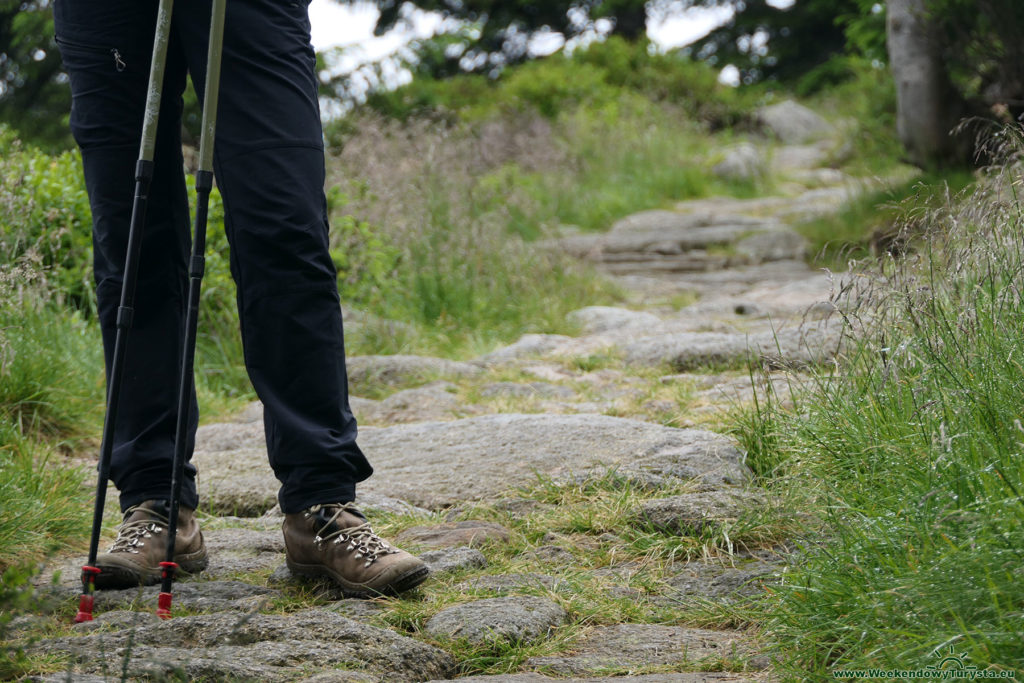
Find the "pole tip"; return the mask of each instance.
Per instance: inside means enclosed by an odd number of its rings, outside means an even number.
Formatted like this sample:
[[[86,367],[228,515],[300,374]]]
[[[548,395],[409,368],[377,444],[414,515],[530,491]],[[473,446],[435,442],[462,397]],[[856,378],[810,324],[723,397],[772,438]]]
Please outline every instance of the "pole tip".
[[[93,607],[94,599],[92,595],[82,594],[80,597],[80,602],[78,611],[74,619],[74,623],[81,623],[91,621],[93,620]]]
[[[171,614],[172,594],[168,592],[160,592],[158,595],[158,599],[157,616],[163,619],[170,619],[172,615]]]

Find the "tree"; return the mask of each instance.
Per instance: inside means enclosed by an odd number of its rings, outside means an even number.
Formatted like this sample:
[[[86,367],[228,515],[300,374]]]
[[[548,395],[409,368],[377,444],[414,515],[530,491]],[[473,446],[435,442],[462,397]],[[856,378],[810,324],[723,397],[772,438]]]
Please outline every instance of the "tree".
[[[888,0],[887,41],[891,66],[897,87],[898,131],[911,161],[921,166],[931,166],[970,161],[971,141],[964,136],[952,136],[951,131],[962,117],[1000,115],[1010,120],[1024,112],[1024,48],[1018,38],[1024,29],[1024,4],[1017,0]]]
[[[644,37],[646,32],[647,0],[483,0],[372,0],[381,13],[374,29],[376,35],[386,34],[406,18],[408,10],[415,8],[461,22],[463,26],[447,36],[435,41],[425,41],[418,46],[418,52],[428,55],[432,75],[446,76],[459,71],[487,71],[529,59],[529,41],[538,34],[548,31],[558,33],[568,39],[594,29],[599,20],[608,20],[614,33],[630,41]],[[343,4],[360,4],[366,0],[336,0]]]
[[[920,166],[929,166],[949,159],[957,153],[950,132],[962,113],[962,99],[954,91],[947,72],[942,63],[942,52],[937,24],[926,15],[926,0],[888,0],[887,35],[891,67],[897,90],[897,131],[911,161]]]
[[[71,142],[65,120],[70,108],[70,94],[62,68],[61,58],[53,38],[54,32],[50,0],[0,0],[0,118],[18,130],[21,137],[50,148],[69,146]]]
[[[860,0],[800,0],[786,8],[775,7],[764,0],[739,0],[732,2],[717,0],[706,0],[696,3],[708,6],[733,6],[733,17],[689,48],[697,57],[721,66],[732,65],[739,69],[742,83],[749,83],[767,79],[791,81],[846,51],[848,41],[844,28],[837,18],[861,11]]]

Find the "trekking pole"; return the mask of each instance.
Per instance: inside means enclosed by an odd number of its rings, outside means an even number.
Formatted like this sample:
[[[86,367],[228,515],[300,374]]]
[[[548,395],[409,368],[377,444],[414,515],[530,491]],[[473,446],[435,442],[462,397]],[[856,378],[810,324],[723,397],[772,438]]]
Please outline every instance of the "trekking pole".
[[[189,267],[189,286],[186,319],[186,336],[183,349],[179,388],[175,446],[171,485],[170,510],[166,560],[160,563],[162,570],[162,582],[158,600],[157,615],[165,620],[171,617],[172,585],[178,566],[174,560],[179,508],[186,455],[187,433],[190,422],[191,397],[194,385],[194,364],[200,292],[205,265],[204,259],[209,198],[213,185],[213,157],[223,42],[223,34],[226,0],[213,0],[212,6],[200,144],[199,164],[195,182],[197,201],[192,249]]]
[[[113,447],[113,433],[117,418],[129,332],[132,324],[139,258],[149,192],[154,169],[153,161],[173,4],[173,0],[160,0],[158,10],[139,156],[135,173],[135,187],[120,302],[117,314],[114,352],[108,380],[107,406],[103,426],[98,478],[91,538],[87,564],[82,567],[82,581],[83,589],[75,622],[92,621],[95,579],[100,572],[96,562]]]

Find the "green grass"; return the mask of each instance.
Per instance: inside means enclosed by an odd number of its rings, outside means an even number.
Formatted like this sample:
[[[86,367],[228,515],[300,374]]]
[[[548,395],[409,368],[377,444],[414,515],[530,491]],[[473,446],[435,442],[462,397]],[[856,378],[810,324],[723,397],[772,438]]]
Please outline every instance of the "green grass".
[[[1024,668],[1024,484],[1020,409],[1024,372],[1024,308],[1018,283],[1024,266],[1024,214],[1010,177],[996,183],[1003,196],[976,189],[959,203],[917,218],[930,227],[919,254],[894,262],[875,277],[863,272],[860,281],[871,284],[850,313],[859,340],[847,353],[839,372],[820,372],[815,389],[791,413],[765,402],[740,425],[752,466],[770,488],[800,496],[812,514],[796,567],[765,614],[766,629],[776,643],[785,673],[798,680],[827,680],[834,668],[922,668],[937,661],[932,653],[952,645],[976,667],[1021,672]]]
[[[86,475],[83,469],[65,465],[60,455],[22,434],[18,426],[7,419],[0,418],[0,535],[0,571],[13,567],[22,567],[42,560],[54,552],[81,547],[91,513],[90,495],[85,483]]]
[[[901,253],[928,227],[920,222],[928,211],[943,205],[949,197],[957,194],[974,182],[974,175],[968,171],[954,171],[942,173],[930,173],[880,189],[867,191],[846,203],[835,214],[800,223],[794,227],[809,241],[809,253],[815,263],[841,271],[846,270],[849,262],[875,256],[883,256],[888,252]]]
[[[0,296],[7,298],[0,306],[0,414],[20,428],[22,432],[52,439],[68,439],[92,433],[91,423],[102,418],[103,384],[102,354],[98,331],[78,314],[63,309],[55,302],[47,301],[36,285],[29,283],[25,289],[18,288],[18,283],[0,284]]]

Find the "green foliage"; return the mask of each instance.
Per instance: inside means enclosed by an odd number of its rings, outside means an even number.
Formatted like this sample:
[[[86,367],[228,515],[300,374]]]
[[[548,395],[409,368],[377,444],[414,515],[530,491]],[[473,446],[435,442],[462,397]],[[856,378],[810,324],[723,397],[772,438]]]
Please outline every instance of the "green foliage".
[[[867,192],[846,203],[835,214],[814,219],[797,225],[799,232],[808,238],[810,251],[817,262],[841,271],[846,269],[848,262],[888,252],[899,253],[911,246],[910,242],[928,227],[919,223],[922,214],[944,204],[950,195],[959,193],[975,179],[967,170],[942,174],[928,174],[884,188]]]
[[[874,10],[877,3],[866,0],[803,0],[784,7],[777,7],[765,0],[747,0],[737,7],[731,19],[694,44],[691,49],[697,57],[719,66],[731,64],[739,69],[742,83],[748,84],[767,79],[794,81],[808,72],[847,52],[850,46],[873,59],[880,59],[885,55],[877,46],[884,46],[884,13]],[[704,5],[729,4],[705,0]]]
[[[0,0],[0,120],[7,122],[17,129],[22,138],[52,149],[71,147],[71,138],[66,123],[70,105],[70,93],[66,83],[62,79],[62,62],[55,42],[51,0]]]
[[[927,5],[943,48],[942,58],[956,89],[965,100],[972,103],[975,109],[987,108],[995,104],[1007,105],[1015,118],[1024,111],[1021,101],[1024,97],[1024,46],[1018,38],[1024,29],[1024,4],[1014,0],[929,0]]]
[[[0,503],[3,513],[0,517],[0,571],[8,571],[41,561],[54,552],[80,546],[87,532],[91,510],[89,489],[85,484],[87,470],[68,466],[48,447],[23,435],[20,429],[8,416],[0,412]]]
[[[337,186],[328,190],[328,202],[333,214],[331,229],[331,255],[338,273],[339,295],[346,306],[362,307],[368,305],[382,292],[388,291],[393,285],[391,278],[401,259],[401,250],[391,243],[385,233],[370,226],[368,222],[357,220],[354,216],[340,212],[347,200]]]
[[[364,304],[373,314],[411,325],[422,332],[411,340],[418,350],[449,355],[468,348],[480,351],[528,332],[562,331],[566,314],[582,301],[607,300],[610,294],[609,288],[563,258],[528,249],[519,239],[484,229],[479,218],[465,217],[460,206],[452,206],[440,190],[435,192],[421,232],[409,238],[399,251],[379,240],[380,248],[374,249],[372,240],[362,240],[359,250],[369,264],[382,264],[397,256],[386,276],[359,280],[352,301]],[[374,353],[404,352],[402,337],[389,334],[382,338],[371,329],[355,333],[352,347]]]
[[[936,662],[932,653],[952,645],[975,667],[1022,671],[1024,588],[1018,569],[1024,562],[1024,465],[1019,414],[1024,367],[1019,358],[1024,341],[1024,307],[1018,277],[1024,267],[1022,205],[1014,195],[1015,171],[1005,178],[991,179],[957,204],[924,214],[923,223],[934,227],[922,257],[893,262],[879,274],[857,273],[859,298],[843,304],[853,337],[840,367],[816,376],[815,390],[790,413],[770,404],[746,431],[762,472],[777,472],[768,485],[805,496],[824,525],[809,527],[796,568],[777,590],[777,603],[768,607],[766,629],[778,645],[783,672],[804,680],[825,680],[833,668],[920,668]]]
[[[586,230],[605,230],[616,220],[633,212],[663,205],[670,200],[701,196],[718,191],[729,193],[742,188],[724,187],[708,177],[705,169],[693,160],[701,153],[701,144],[686,121],[672,122],[673,110],[660,111],[636,99],[628,99],[602,110],[583,108],[563,116],[568,148],[572,149],[576,161],[574,173],[567,175],[560,169],[527,171],[515,166],[505,166],[483,177],[481,184],[496,191],[496,202],[521,194],[529,198],[521,210],[509,212],[509,228],[529,239],[538,236],[540,226],[556,224],[577,226]]]
[[[34,267],[46,270],[51,284],[79,308],[90,310],[95,308],[91,279],[91,213],[82,175],[80,157],[77,151],[51,156],[18,141],[12,131],[0,124],[0,251],[2,263],[30,262]]]
[[[537,111],[551,120],[582,105],[597,109],[612,106],[623,98],[636,97],[675,104],[694,118],[721,127],[743,122],[753,105],[755,93],[739,93],[718,83],[716,71],[679,53],[664,54],[652,52],[646,42],[630,43],[618,37],[613,37],[567,55],[560,53],[506,70],[496,80],[480,75],[464,75],[440,81],[419,78],[395,90],[371,93],[367,103],[369,107],[386,115],[401,119],[426,112],[445,112],[467,120],[481,120],[501,111]]]
[[[899,166],[905,155],[896,134],[896,88],[889,70],[872,64],[861,58],[846,57],[832,61],[847,70],[848,78],[822,90],[809,86],[816,93],[810,102],[813,108],[832,120],[840,122],[844,130],[845,145],[834,154],[833,165],[842,167],[849,175],[889,177]]]
[[[17,271],[3,270],[1,274],[0,294],[5,300],[0,307],[0,415],[25,432],[57,439],[92,434],[94,424],[100,421],[99,410],[103,402],[103,368],[97,328],[89,325],[77,314],[64,310],[55,302],[45,300],[37,284],[24,282]]]

